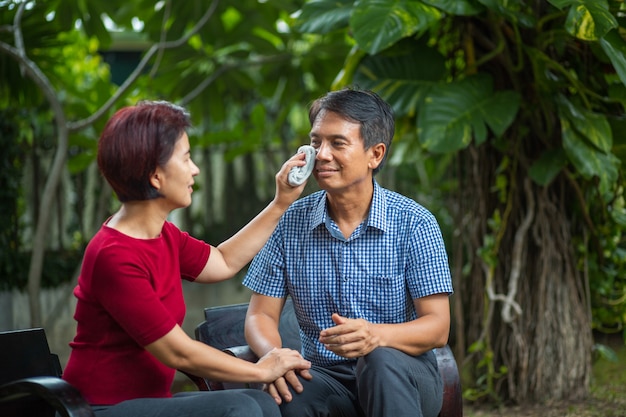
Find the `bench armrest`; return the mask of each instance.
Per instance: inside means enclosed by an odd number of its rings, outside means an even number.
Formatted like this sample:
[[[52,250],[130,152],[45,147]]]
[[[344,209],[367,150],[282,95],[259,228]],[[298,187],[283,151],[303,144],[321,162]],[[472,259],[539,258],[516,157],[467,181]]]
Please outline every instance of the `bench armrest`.
[[[259,358],[252,350],[248,345],[242,345],[240,346],[236,346],[227,348],[223,350],[225,352],[229,354],[238,358],[243,359],[250,362],[257,362]]]
[[[10,382],[0,386],[0,406],[4,407],[9,406],[14,402],[21,401],[32,401],[32,397],[45,401],[63,417],[94,417],[91,407],[77,389],[67,382],[60,378],[48,376],[41,376],[26,378]]]

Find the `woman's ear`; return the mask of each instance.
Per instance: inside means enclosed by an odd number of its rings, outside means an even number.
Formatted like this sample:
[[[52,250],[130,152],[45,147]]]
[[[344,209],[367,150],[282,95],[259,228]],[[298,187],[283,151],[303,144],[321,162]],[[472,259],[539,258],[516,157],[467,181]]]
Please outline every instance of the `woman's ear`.
[[[369,150],[371,155],[370,160],[367,166],[373,170],[374,170],[380,165],[384,157],[386,150],[386,145],[381,142],[372,146]]]
[[[150,177],[150,183],[154,189],[155,188],[158,192],[160,190],[161,186],[161,172],[160,174],[158,167],[152,174]]]

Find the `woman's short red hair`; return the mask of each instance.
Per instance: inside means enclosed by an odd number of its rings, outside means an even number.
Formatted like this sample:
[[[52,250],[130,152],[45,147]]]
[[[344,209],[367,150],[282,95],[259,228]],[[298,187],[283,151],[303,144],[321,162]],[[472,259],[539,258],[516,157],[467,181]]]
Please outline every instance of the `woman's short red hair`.
[[[157,168],[165,165],[172,155],[176,143],[191,125],[189,114],[184,108],[165,101],[141,101],[136,105],[123,108],[117,111],[106,124],[98,143],[97,161],[100,171],[111,186],[121,202],[154,199],[160,196],[158,192],[150,183],[150,178]]]

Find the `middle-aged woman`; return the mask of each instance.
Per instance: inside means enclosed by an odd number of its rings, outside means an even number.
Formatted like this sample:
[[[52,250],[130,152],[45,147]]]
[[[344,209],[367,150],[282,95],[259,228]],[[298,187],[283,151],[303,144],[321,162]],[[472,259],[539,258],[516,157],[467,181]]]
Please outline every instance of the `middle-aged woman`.
[[[295,155],[286,162],[276,176],[276,193],[272,202],[242,229],[226,241],[214,247],[183,232],[167,219],[172,210],[190,206],[195,176],[200,172],[191,158],[187,130],[190,126],[189,114],[182,108],[164,101],[146,101],[121,109],[108,121],[98,142],[98,163],[100,170],[120,200],[121,208],[106,221],[87,246],[78,283],[75,289],[77,332],[71,344],[72,351],[63,377],[83,394],[98,416],[160,417],[171,416],[281,416],[275,399],[258,389],[182,393],[171,396],[170,389],[177,369],[197,375],[226,381],[270,383],[291,370],[307,369],[311,366],[298,352],[288,349],[274,349],[254,364],[233,357],[190,338],[181,328],[185,312],[181,279],[202,283],[213,283],[231,278],[247,264],[267,240],[285,210],[302,192],[304,185],[292,187],[287,180],[290,167],[304,165],[303,155]]]

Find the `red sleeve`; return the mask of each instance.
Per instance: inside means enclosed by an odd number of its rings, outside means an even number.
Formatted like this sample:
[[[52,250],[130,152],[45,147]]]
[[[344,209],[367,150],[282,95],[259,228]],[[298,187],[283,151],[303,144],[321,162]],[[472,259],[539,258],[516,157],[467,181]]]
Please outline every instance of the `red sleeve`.
[[[189,281],[194,281],[202,271],[206,264],[210,255],[210,245],[203,241],[190,236],[187,232],[180,231],[177,227],[167,221],[164,227],[164,233],[166,232],[178,235],[179,245],[180,267],[181,277]]]

